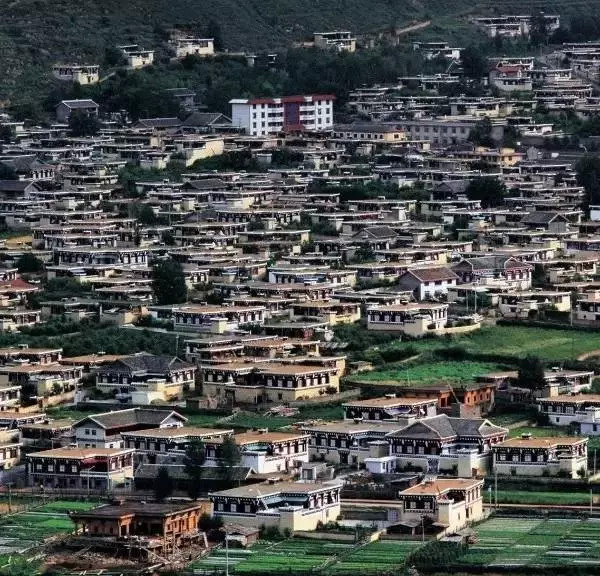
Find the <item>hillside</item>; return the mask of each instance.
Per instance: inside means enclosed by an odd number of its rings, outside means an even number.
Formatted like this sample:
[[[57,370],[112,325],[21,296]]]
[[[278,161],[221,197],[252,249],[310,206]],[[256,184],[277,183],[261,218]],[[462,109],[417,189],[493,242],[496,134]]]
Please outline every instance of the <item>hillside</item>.
[[[346,28],[358,33],[371,32],[425,18],[432,18],[435,32],[442,35],[454,18],[463,20],[471,13],[537,10],[556,11],[566,14],[592,12],[600,6],[600,0],[531,0],[524,2],[513,0],[482,0],[478,2],[466,0],[170,0],[52,0],[13,0],[4,8],[0,26],[0,99],[15,98],[15,94],[33,94],[48,82],[50,65],[57,60],[87,62],[100,62],[106,46],[134,42],[153,49],[164,46],[166,29],[180,27],[201,35],[210,19],[215,20],[221,26],[226,47],[231,50],[278,48],[286,45],[292,40],[307,38],[316,30]]]

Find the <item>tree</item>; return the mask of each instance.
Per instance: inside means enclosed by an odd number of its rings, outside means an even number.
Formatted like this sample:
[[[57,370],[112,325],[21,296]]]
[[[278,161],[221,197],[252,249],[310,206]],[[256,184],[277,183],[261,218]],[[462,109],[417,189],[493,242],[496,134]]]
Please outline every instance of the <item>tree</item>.
[[[469,200],[480,200],[482,207],[487,208],[497,206],[502,204],[507,193],[506,185],[496,177],[485,176],[471,180],[465,192]]]
[[[85,113],[85,112],[79,110],[75,110],[70,114],[69,121],[69,128],[73,136],[78,137],[92,136],[98,134],[100,126],[98,119],[94,115]]]
[[[469,133],[468,140],[477,146],[493,147],[495,143],[492,137],[492,126],[490,118],[486,117],[476,123]]]
[[[183,269],[180,263],[171,259],[166,259],[155,264],[152,270],[152,285],[157,305],[161,305],[185,303],[187,300],[187,290],[186,281]]]
[[[529,355],[519,361],[518,378],[518,385],[521,387],[534,390],[543,387],[544,383],[545,368],[543,363],[539,357]]]
[[[6,164],[0,162],[0,180],[17,180],[18,178],[16,172],[13,167]]]
[[[143,204],[139,209],[136,216],[138,221],[142,224],[148,226],[154,226],[157,222],[157,217],[152,207],[148,204]]]
[[[549,36],[548,27],[548,23],[542,11],[538,13],[532,17],[530,27],[530,40],[532,45],[537,46],[544,44],[547,44]]]
[[[206,29],[206,38],[213,38],[215,52],[222,52],[224,49],[223,37],[221,27],[219,23],[212,19],[208,23]]]
[[[376,259],[376,255],[372,248],[369,244],[365,242],[358,247],[355,252],[351,260],[354,263],[361,263],[370,262]]]
[[[234,476],[234,467],[238,466],[241,461],[241,451],[239,447],[232,436],[227,436],[223,441],[221,448],[221,456],[219,464],[222,476],[226,481],[231,482]]]
[[[188,494],[192,499],[196,500],[201,493],[202,485],[202,478],[203,468],[206,458],[206,452],[204,444],[201,440],[194,440],[187,446],[184,461],[185,472],[188,478]]]
[[[18,272],[22,274],[25,273],[38,273],[43,271],[44,265],[42,261],[34,255],[30,253],[25,253],[21,255],[17,261]]]
[[[125,62],[124,54],[120,49],[114,46],[108,46],[105,50],[104,58],[104,62],[107,67],[114,67],[123,65]]]
[[[577,183],[585,188],[586,196],[586,204],[595,204],[600,202],[600,157],[596,155],[586,155],[578,161],[575,167],[577,178]]]
[[[476,47],[473,45],[469,45],[462,51],[461,58],[461,62],[465,76],[475,79],[479,79],[487,74],[487,63],[481,49]]]
[[[160,502],[164,501],[167,498],[173,493],[174,485],[173,481],[169,474],[169,470],[164,466],[159,468],[157,476],[155,481],[154,488],[155,499]]]

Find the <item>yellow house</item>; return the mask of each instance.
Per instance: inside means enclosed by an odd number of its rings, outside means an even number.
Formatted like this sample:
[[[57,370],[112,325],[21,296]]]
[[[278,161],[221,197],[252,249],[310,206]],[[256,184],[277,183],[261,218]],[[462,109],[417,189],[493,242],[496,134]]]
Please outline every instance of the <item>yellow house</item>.
[[[405,527],[414,534],[420,534],[424,532],[446,533],[451,534],[470,523],[480,521],[483,517],[483,491],[484,481],[476,479],[452,478],[440,479],[426,480],[399,493],[398,498],[402,504],[400,511],[399,523]]]
[[[283,364],[266,362],[258,364],[238,362],[208,366],[202,368],[203,381],[202,382],[203,394],[209,396],[224,397],[235,403],[256,404],[264,402],[289,402],[317,397],[330,393],[337,393],[339,389],[339,381],[338,368],[334,366],[300,364]]]

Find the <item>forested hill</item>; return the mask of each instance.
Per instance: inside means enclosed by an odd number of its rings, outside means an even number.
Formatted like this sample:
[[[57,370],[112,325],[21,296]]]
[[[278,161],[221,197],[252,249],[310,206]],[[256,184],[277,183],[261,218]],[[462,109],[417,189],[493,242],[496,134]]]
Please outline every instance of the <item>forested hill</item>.
[[[221,27],[225,48],[234,51],[276,48],[288,45],[290,41],[310,38],[313,31],[343,28],[358,33],[372,32],[418,20],[431,18],[441,35],[454,18],[465,20],[469,14],[513,11],[544,10],[565,13],[595,13],[600,6],[600,0],[268,0],[4,0],[0,22],[0,99],[14,97],[16,93],[30,93],[48,81],[49,67],[54,61],[101,63],[106,46],[135,42],[149,49],[160,49],[170,28],[178,27],[197,34],[203,34],[209,21],[214,20]]]

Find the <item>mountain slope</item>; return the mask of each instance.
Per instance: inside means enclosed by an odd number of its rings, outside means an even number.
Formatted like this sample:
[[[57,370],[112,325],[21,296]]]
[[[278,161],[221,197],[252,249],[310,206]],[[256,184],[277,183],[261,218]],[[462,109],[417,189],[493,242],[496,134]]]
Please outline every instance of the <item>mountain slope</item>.
[[[521,2],[513,0],[314,0],[22,0],[9,0],[0,20],[0,99],[13,95],[16,90],[27,93],[48,81],[50,65],[56,61],[100,62],[106,46],[135,42],[149,48],[157,48],[164,44],[165,29],[182,27],[198,35],[202,34],[209,20],[216,20],[221,26],[226,47],[232,51],[274,48],[286,45],[292,40],[309,38],[314,31],[345,28],[357,33],[370,32],[420,19],[453,16],[464,19],[469,13],[539,10],[556,11],[563,13],[590,12],[600,8],[600,0],[532,0]]]

